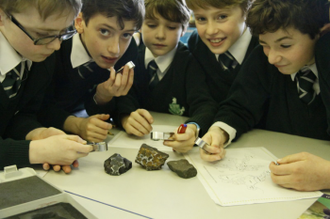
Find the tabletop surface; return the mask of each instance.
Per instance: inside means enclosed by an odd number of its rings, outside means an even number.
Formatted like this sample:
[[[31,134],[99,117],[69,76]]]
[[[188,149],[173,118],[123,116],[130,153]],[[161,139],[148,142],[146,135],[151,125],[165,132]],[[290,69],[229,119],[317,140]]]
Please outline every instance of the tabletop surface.
[[[197,177],[186,179],[180,178],[165,165],[159,170],[147,171],[134,161],[141,144],[141,140],[128,146],[123,143],[114,145],[110,143],[109,151],[103,152],[94,152],[83,158],[79,159],[79,168],[67,174],[50,171],[44,176],[45,180],[61,189],[71,193],[74,198],[98,218],[215,218],[219,218],[270,219],[275,218],[287,219],[298,218],[316,199],[309,199],[293,201],[225,207],[216,205],[210,197]],[[306,151],[330,160],[330,151],[329,142],[262,130],[252,130],[241,137],[238,141],[231,144],[228,148],[264,147],[279,158],[291,154]],[[118,153],[132,162],[132,169],[120,176],[112,176],[105,173],[103,166],[104,161],[114,153]],[[164,124],[178,126],[184,122],[185,118],[165,114],[153,113],[156,125]],[[183,155],[169,150],[164,152],[170,155],[167,161],[182,159]],[[125,137],[130,137],[125,133],[114,131],[116,135],[120,134]],[[190,153],[198,153],[199,148],[194,148]]]

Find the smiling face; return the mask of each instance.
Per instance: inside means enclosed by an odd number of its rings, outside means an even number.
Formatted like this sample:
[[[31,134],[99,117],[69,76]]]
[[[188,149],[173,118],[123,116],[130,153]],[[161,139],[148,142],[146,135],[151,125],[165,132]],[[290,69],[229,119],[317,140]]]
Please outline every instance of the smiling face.
[[[295,73],[300,70],[303,66],[312,64],[315,62],[314,57],[314,49],[318,36],[313,39],[312,40],[308,34],[303,34],[298,30],[292,27],[285,29],[280,29],[273,33],[267,33],[259,35],[259,39],[260,43],[263,47],[264,52],[268,58],[269,63],[277,67],[280,72],[284,74],[291,74]]]
[[[222,9],[211,7],[205,9],[201,8],[194,9],[195,22],[198,34],[201,39],[206,45],[212,53],[217,54],[221,54],[227,51],[238,39],[242,35],[246,28],[245,23],[245,17],[242,10],[238,4],[234,6]]]
[[[142,36],[143,41],[146,46],[152,53],[156,57],[165,55],[176,47],[180,39],[183,35],[183,28],[181,23],[173,22],[169,21],[165,19],[157,13],[155,13],[155,19],[145,19],[141,28]]]
[[[82,41],[89,54],[93,59],[101,68],[108,69],[114,66],[115,64],[121,57],[125,52],[129,45],[131,41],[133,33],[136,31],[134,21],[124,21],[124,27],[122,30],[118,24],[118,20],[116,16],[112,17],[107,17],[101,14],[97,14],[90,18],[87,25],[82,18],[82,13],[77,18],[75,24],[77,30],[80,35]]]
[[[45,45],[34,45],[34,43],[17,25],[13,23],[3,10],[0,9],[0,30],[14,49],[21,55],[26,58],[30,60],[35,62],[39,62],[43,61],[55,51],[59,49],[61,43],[59,39],[57,39],[50,43]],[[71,15],[58,17],[58,14],[50,15],[44,20],[41,18],[36,8],[31,7],[19,13],[12,13],[12,15],[23,27],[32,37],[36,39],[38,38],[55,35],[62,33],[71,25],[74,18],[73,12]]]

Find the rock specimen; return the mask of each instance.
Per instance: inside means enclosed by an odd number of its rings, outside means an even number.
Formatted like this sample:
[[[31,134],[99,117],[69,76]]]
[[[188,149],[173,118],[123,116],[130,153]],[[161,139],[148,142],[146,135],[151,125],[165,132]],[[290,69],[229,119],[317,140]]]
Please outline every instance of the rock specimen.
[[[171,161],[167,162],[167,164],[172,171],[178,174],[178,176],[182,177],[183,178],[189,178],[194,177],[197,175],[197,171],[196,168],[185,159],[180,159],[182,160],[175,161]]]
[[[105,170],[108,174],[117,176],[122,174],[126,172],[130,169],[132,168],[132,162],[125,158],[124,158],[119,154],[115,153],[106,160],[105,159],[104,166]]]
[[[164,164],[169,155],[163,152],[162,152],[157,149],[147,145],[148,144],[142,144],[136,158],[135,162],[139,164],[144,168],[149,171],[150,170],[159,170]]]

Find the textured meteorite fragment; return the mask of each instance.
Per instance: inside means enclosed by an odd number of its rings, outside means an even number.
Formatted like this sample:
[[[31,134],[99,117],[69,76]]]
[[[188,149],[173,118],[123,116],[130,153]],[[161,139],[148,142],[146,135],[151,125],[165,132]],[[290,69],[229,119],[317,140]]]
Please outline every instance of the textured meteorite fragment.
[[[159,151],[155,148],[152,147],[145,144],[142,144],[136,158],[135,162],[141,165],[141,166],[147,170],[159,170],[164,165],[166,160],[169,156],[169,155],[163,152]]]
[[[124,158],[119,154],[115,153],[106,160],[105,159],[104,166],[105,170],[108,174],[117,176],[122,174],[128,171],[132,166],[132,162],[125,158]]]
[[[183,178],[189,178],[194,177],[197,175],[197,171],[196,168],[185,159],[180,159],[182,160],[175,161],[171,161],[167,162],[167,164],[172,171],[178,174],[178,176],[182,177]]]

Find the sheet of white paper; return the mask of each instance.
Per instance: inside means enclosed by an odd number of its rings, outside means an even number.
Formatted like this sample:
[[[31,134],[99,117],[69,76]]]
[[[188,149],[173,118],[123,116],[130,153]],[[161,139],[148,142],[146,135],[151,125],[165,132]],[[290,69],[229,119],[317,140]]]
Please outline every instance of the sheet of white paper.
[[[247,204],[283,201],[288,201],[309,198],[318,197],[323,194],[320,192],[301,192],[283,188],[273,183],[270,177],[269,165],[271,161],[275,161],[276,157],[263,147],[258,147],[254,148],[248,148],[226,149],[227,153],[224,159],[214,163],[206,162],[201,159],[198,151],[194,150],[193,153],[188,153],[185,157],[195,166],[198,171],[197,175],[212,199],[218,204],[224,206],[243,205]]]
[[[150,134],[142,137],[132,136],[134,135],[128,135],[126,132],[122,131],[120,133],[116,134],[114,138],[109,141],[108,144],[109,146],[129,148],[138,148],[144,143],[148,145],[156,148],[161,151],[172,151],[171,147],[164,146],[162,140],[156,141],[155,141],[150,138]],[[173,132],[178,128],[177,126],[159,125],[153,125],[153,130],[151,131],[168,132]]]

